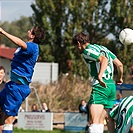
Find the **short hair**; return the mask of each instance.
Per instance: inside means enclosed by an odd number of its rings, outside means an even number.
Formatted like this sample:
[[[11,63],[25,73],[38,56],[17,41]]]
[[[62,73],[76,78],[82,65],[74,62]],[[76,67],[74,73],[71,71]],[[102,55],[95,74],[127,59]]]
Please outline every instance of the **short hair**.
[[[32,106],[32,110],[34,106],[37,110],[37,105],[35,104],[33,104]]]
[[[4,70],[5,73],[5,68],[2,66],[0,66],[0,70]]]
[[[83,44],[90,42],[89,39],[89,35],[87,35],[83,32],[79,32],[81,33],[78,33],[73,37],[72,42],[74,45],[77,45],[79,41],[82,45]]]
[[[82,104],[83,101],[86,102],[86,100],[82,99],[81,102]]]
[[[43,41],[45,37],[45,33],[44,29],[39,26],[34,26],[32,31],[32,35],[35,35],[35,37],[33,41],[35,43],[39,44]]]

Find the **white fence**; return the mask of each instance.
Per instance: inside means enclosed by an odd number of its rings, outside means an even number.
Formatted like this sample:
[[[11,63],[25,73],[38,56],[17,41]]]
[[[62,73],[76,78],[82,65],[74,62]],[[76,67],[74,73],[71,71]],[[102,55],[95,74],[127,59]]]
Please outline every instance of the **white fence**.
[[[70,112],[68,113],[59,113],[45,112],[47,113],[39,112],[19,112],[18,115],[18,128],[27,129],[45,130],[53,130],[53,125],[57,125],[59,124],[63,125],[64,130],[69,131],[78,132],[85,131],[85,128],[87,124],[87,114],[77,113],[79,112],[75,113]]]
[[[58,77],[58,63],[51,63],[37,62],[35,66],[35,67],[32,80],[34,82],[38,81],[39,82],[45,84],[47,84],[51,82],[57,81]]]
[[[33,112],[19,112],[18,115],[18,128],[28,129],[43,130],[53,130],[53,113],[49,113]]]

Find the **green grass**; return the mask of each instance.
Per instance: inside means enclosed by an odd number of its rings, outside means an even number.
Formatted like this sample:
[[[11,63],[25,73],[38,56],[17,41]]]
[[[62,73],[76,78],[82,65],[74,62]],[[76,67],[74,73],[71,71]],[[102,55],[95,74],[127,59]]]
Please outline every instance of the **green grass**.
[[[14,133],[73,133],[75,132],[70,132],[59,129],[54,129],[51,131],[37,130],[27,130],[19,129],[15,128],[13,132]],[[82,133],[84,132],[79,132]]]
[[[65,130],[58,129],[54,129],[51,131],[37,130],[27,130],[19,129],[15,128],[13,132],[14,133],[74,133],[76,132],[63,131]],[[106,133],[107,133],[107,131],[103,132]],[[83,133],[85,132],[81,132],[79,133]]]

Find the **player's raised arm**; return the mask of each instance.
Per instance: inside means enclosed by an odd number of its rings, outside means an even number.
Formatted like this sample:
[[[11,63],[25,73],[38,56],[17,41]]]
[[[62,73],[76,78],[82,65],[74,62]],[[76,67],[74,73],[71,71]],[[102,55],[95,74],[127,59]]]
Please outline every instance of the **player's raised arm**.
[[[0,29],[0,33],[4,35],[8,38],[15,44],[19,46],[23,49],[26,49],[27,47],[26,43],[22,40],[19,38],[8,33],[1,28]]]

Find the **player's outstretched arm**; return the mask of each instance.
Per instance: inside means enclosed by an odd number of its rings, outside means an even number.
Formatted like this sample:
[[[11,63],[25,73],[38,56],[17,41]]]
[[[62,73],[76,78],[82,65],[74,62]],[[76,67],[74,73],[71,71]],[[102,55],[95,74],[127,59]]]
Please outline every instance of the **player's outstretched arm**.
[[[24,41],[17,37],[10,34],[5,31],[0,27],[0,33],[4,35],[8,38],[14,43],[19,46],[23,49],[26,49],[27,47],[26,43]]]
[[[122,84],[123,82],[123,78],[122,80],[123,74],[123,65],[119,59],[117,58],[115,59],[113,60],[115,61],[113,61],[117,68],[118,74],[116,82],[118,84]]]

